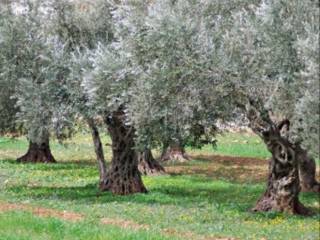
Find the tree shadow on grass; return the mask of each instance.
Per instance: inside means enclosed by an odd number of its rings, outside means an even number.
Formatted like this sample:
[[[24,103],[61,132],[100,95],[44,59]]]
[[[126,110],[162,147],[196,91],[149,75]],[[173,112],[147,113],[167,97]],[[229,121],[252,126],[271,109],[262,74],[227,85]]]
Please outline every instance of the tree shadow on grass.
[[[24,167],[30,170],[53,171],[51,170],[74,170],[92,167],[96,167],[96,163],[92,161],[81,160],[77,161],[65,161],[54,163],[22,163],[15,161],[17,160],[10,159],[6,159],[4,160],[0,160],[0,164],[8,165],[10,168],[10,164],[13,167]]]
[[[7,187],[6,190],[21,198],[42,199],[57,199],[60,201],[71,201],[84,202],[88,204],[97,203],[120,202],[129,202],[143,204],[178,205],[189,206],[191,207],[199,203],[212,204],[210,203],[225,204],[246,204],[254,202],[262,192],[261,186],[242,186],[235,184],[226,184],[225,186],[210,184],[204,180],[197,178],[192,178],[188,177],[188,181],[194,183],[187,186],[183,186],[183,182],[175,184],[171,182],[171,184],[166,184],[166,180],[162,179],[159,183],[149,186],[149,194],[137,194],[126,196],[117,196],[113,195],[109,192],[99,192],[96,184],[89,184],[84,186],[72,187],[64,187],[30,186],[24,185]],[[182,177],[170,177],[171,181],[175,178],[180,179]]]
[[[127,196],[115,196],[108,192],[98,192],[97,184],[93,183],[80,186],[72,186],[71,182],[62,183],[58,186],[51,182],[52,186],[32,185],[26,184],[6,186],[5,191],[19,199],[49,200],[68,201],[83,205],[106,204],[115,202],[120,203],[129,203],[147,205],[167,205],[182,206],[188,208],[198,207],[202,205],[207,206],[211,205],[222,206],[226,209],[233,210],[240,212],[247,212],[255,203],[262,194],[266,184],[241,184],[233,182],[227,179],[218,180],[202,176],[198,176],[191,174],[185,175],[180,174],[168,176],[149,177],[145,179],[149,194],[138,194]],[[57,170],[79,170],[86,167],[94,169],[95,162],[81,161],[78,162],[65,162],[54,164],[46,164],[24,165],[29,171],[36,170],[48,171]],[[302,194],[302,201],[310,205],[318,200],[318,195],[310,193],[308,194]],[[22,165],[13,160],[3,160],[10,170],[10,165]],[[18,167],[21,172],[23,168]]]
[[[214,206],[218,209],[221,208],[227,211],[235,211],[240,213],[248,212],[255,204],[258,199],[262,194],[264,190],[264,186],[260,185],[253,185],[253,186],[234,184],[227,184],[224,186],[206,185],[203,180],[195,177],[193,186],[178,186],[165,184],[163,181],[158,185],[150,186],[148,194],[136,194],[128,196],[117,196],[113,195],[109,192],[99,192],[96,184],[89,184],[84,186],[72,187],[55,187],[33,186],[13,186],[5,190],[15,195],[20,199],[49,200],[53,200],[70,202],[81,205],[90,205],[114,203],[128,203],[144,205],[148,206],[159,205],[183,206],[185,208],[203,207]],[[315,193],[303,194],[303,202],[310,206],[313,202],[317,201],[318,197]],[[270,217],[270,213],[260,214],[261,216]],[[315,213],[319,212],[319,208],[312,207]]]

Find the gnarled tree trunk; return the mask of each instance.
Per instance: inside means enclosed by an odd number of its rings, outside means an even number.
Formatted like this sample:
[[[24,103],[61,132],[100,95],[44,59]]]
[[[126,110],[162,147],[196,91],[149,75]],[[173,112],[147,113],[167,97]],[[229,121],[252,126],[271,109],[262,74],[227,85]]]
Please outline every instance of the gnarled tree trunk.
[[[54,163],[56,162],[51,152],[49,142],[49,137],[45,138],[41,144],[37,143],[32,143],[34,142],[29,141],[29,147],[27,153],[21,157],[17,159],[18,162],[25,163]]]
[[[297,156],[299,167],[300,184],[302,189],[302,191],[315,192],[320,192],[320,184],[316,179],[316,166],[315,161],[312,157],[308,155],[307,151],[306,151],[299,146],[297,146]]]
[[[254,211],[278,211],[293,214],[297,214],[306,215],[310,213],[300,202],[299,199],[300,185],[298,167],[298,162],[296,156],[295,147],[287,141],[284,141],[280,138],[276,137],[274,139],[266,142],[268,148],[272,155],[269,166],[269,177],[266,191],[256,204]]]
[[[252,101],[246,106],[247,112],[247,116],[250,122],[250,126],[254,132],[260,136],[266,145],[272,156],[269,167],[269,175],[267,189],[263,196],[258,201],[253,211],[276,211],[285,212],[293,214],[300,214],[305,215],[311,213],[299,201],[300,184],[299,177],[297,151],[296,145],[290,142],[286,136],[282,134],[281,130],[285,126],[289,127],[289,121],[285,120],[278,125],[273,122],[269,116],[268,112],[264,108],[262,103]]]
[[[163,146],[163,149],[160,160],[163,161],[181,162],[185,162],[189,160],[189,158],[185,151],[184,147],[179,143],[175,142],[173,142],[171,143]]]
[[[92,137],[94,145],[94,148],[98,165],[99,173],[99,188],[102,189],[104,188],[106,181],[107,177],[106,162],[104,156],[104,154],[101,140],[98,129],[93,119],[89,118],[87,120],[89,126],[91,130]]]
[[[150,149],[145,150],[145,151],[137,153],[138,155],[138,161],[139,163],[138,168],[141,174],[142,173],[144,175],[156,175],[161,174],[165,172],[165,170],[158,161],[154,158]]]
[[[147,192],[147,191],[142,181],[140,173],[138,169],[138,162],[137,155],[134,149],[134,131],[133,127],[127,126],[125,123],[125,115],[123,111],[120,110],[116,112],[113,112],[111,116],[106,119],[106,123],[112,140],[112,148],[113,156],[110,169],[107,174],[107,178],[104,185],[101,190],[110,190],[113,194],[122,195],[126,195],[136,193],[143,193]]]

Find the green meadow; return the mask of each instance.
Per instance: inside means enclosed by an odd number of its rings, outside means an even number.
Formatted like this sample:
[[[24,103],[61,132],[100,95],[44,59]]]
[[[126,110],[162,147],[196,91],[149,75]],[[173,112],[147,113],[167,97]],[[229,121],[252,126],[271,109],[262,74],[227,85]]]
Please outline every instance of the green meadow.
[[[250,211],[263,192],[266,185],[268,152],[258,138],[250,134],[227,133],[218,137],[218,147],[206,146],[201,149],[186,149],[193,159],[188,162],[176,164],[165,164],[166,174],[159,176],[144,176],[143,180],[149,192],[145,194],[137,194],[129,196],[114,196],[108,192],[99,192],[97,187],[98,173],[90,136],[86,134],[79,134],[62,145],[55,141],[51,143],[52,151],[58,163],[54,164],[19,164],[14,160],[27,150],[27,141],[23,138],[15,139],[0,137],[0,240],[41,239],[138,239],[268,239],[319,239],[320,216],[319,196],[314,193],[301,193],[301,201],[315,212],[311,217],[292,216],[276,213],[254,213]],[[103,136],[104,148],[107,160],[111,161],[110,142],[108,136]],[[154,150],[154,156],[158,155],[159,150]]]

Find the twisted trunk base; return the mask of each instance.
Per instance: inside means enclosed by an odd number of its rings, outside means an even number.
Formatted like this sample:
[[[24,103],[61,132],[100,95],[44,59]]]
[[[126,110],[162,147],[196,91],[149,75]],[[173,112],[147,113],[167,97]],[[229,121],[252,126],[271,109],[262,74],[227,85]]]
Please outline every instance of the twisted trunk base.
[[[17,159],[17,162],[24,163],[55,163],[56,161],[53,156],[50,149],[49,143],[49,139],[47,139],[42,143],[40,144],[29,141],[29,147],[27,153],[21,157]]]
[[[302,191],[309,192],[315,192],[320,193],[320,184],[316,179],[316,167],[315,160],[307,154],[308,153],[299,146],[297,149],[298,151],[297,156],[299,167],[299,171],[300,183],[302,190]]]
[[[253,211],[274,211],[305,215],[311,214],[311,212],[302,205],[299,200],[299,194],[301,190],[299,176],[299,147],[296,143],[292,143],[288,137],[288,133],[290,126],[290,122],[286,119],[277,124],[270,118],[269,113],[264,107],[264,104],[260,101],[254,101],[251,98],[245,107],[248,118],[250,122],[250,127],[264,142],[272,155],[269,167],[269,177],[266,191],[258,201]]]
[[[267,188],[265,192],[261,198],[257,201],[256,205],[252,210],[256,212],[265,212],[272,211],[285,212],[290,214],[305,215],[309,215],[313,213],[303,205],[299,200],[298,196],[300,189],[299,184],[299,180],[297,176],[296,169],[287,174],[281,173],[277,169],[279,166],[274,165],[275,161],[270,159],[269,174]]]
[[[143,152],[138,153],[138,161],[139,163],[138,168],[141,174],[146,175],[157,175],[165,173],[165,170],[161,165],[153,156],[151,150],[148,149]]]
[[[161,161],[168,161],[177,162],[181,163],[186,162],[190,160],[189,156],[186,153],[184,147],[179,144],[171,144],[170,146],[166,147],[165,146],[161,155]]]
[[[133,128],[125,125],[125,115],[123,111],[119,110],[120,111],[115,112],[105,121],[108,127],[109,132],[112,140],[112,148],[113,156],[110,169],[108,171],[106,179],[101,187],[101,190],[106,190],[110,191],[114,194],[119,195],[127,195],[137,193],[146,193],[147,191],[142,181],[140,173],[138,169],[138,162],[137,155],[134,149],[134,132]]]

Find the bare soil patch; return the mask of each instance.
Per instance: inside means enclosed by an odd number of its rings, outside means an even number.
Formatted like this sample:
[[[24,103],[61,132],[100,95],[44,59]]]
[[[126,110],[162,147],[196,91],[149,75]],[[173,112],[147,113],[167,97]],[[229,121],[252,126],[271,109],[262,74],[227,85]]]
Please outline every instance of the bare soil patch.
[[[268,171],[268,161],[266,160],[254,158],[234,157],[229,156],[209,155],[193,155],[192,158],[197,160],[204,161],[206,164],[196,165],[181,164],[174,166],[166,166],[166,173],[174,175],[202,175],[211,178],[217,179],[222,178],[241,183],[250,182],[262,182],[267,179]]]
[[[192,158],[195,159],[216,163],[224,164],[225,165],[250,166],[267,166],[268,164],[268,160],[256,158],[244,157],[225,156],[217,155],[209,155],[202,154],[198,155],[192,155]]]
[[[66,211],[60,211],[52,209],[37,207],[32,206],[24,204],[3,203],[0,203],[0,212],[15,211],[25,211],[30,212],[35,215],[41,217],[52,217],[68,221],[76,222],[84,219],[83,215],[77,213]]]

